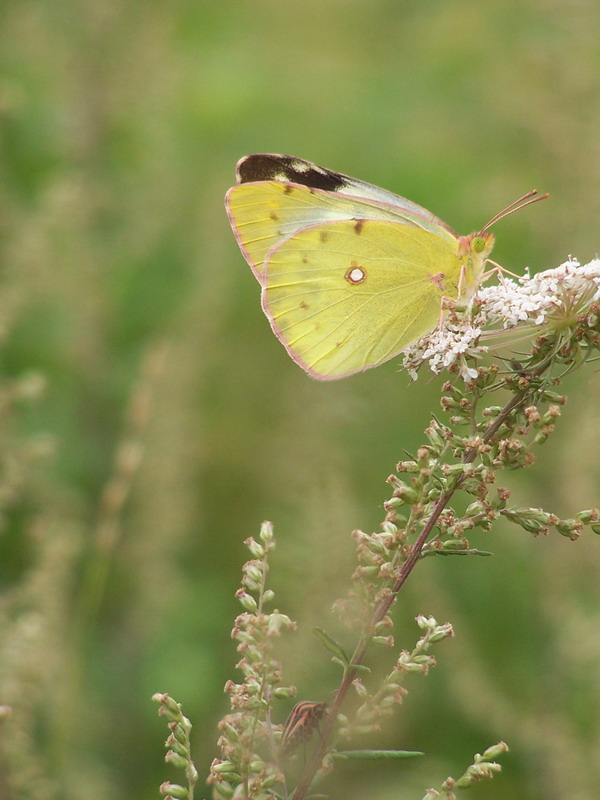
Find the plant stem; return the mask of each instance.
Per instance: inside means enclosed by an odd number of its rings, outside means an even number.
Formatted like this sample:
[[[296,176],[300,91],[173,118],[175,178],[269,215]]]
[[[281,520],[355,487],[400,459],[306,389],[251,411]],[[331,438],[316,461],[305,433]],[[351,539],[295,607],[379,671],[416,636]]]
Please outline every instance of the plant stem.
[[[402,565],[400,572],[389,594],[382,598],[375,607],[368,623],[361,634],[351,659],[351,665],[361,665],[371,640],[372,633],[378,623],[387,615],[397,596],[421,556],[422,549],[431,533],[439,517],[455,493],[463,483],[464,476],[459,476],[453,487],[440,496],[435,505],[429,518],[411,548],[408,556]],[[348,691],[357,675],[357,669],[351,666],[345,672],[323,726],[322,733],[310,759],[306,763],[302,774],[291,800],[303,800],[310,787],[327,751],[328,745],[337,717]],[[521,389],[508,401],[500,413],[488,427],[483,437],[483,443],[489,442],[505,422],[513,410],[525,401],[529,395],[528,389]],[[479,450],[474,447],[464,453],[462,460],[465,464],[474,462]],[[538,369],[537,376],[541,375],[548,364]]]

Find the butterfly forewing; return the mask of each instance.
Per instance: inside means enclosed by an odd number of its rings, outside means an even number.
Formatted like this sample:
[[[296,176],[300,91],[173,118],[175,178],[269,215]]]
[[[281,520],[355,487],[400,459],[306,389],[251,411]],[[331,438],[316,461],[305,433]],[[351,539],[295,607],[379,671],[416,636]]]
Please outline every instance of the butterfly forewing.
[[[299,184],[311,188],[351,197],[360,198],[391,206],[396,209],[396,214],[400,210],[430,223],[436,228],[441,227],[455,235],[453,230],[443,221],[426,209],[403,197],[374,185],[320,166],[308,161],[294,157],[276,154],[253,154],[241,159],[238,163],[236,170],[238,182],[243,183],[259,181],[274,181]]]
[[[270,320],[274,331],[295,361],[313,376],[322,379],[337,379],[366,369],[388,360],[437,324],[442,295],[456,296],[459,273],[455,239],[396,222],[352,219],[324,223],[300,231],[277,246],[267,255],[263,285],[263,308]]]
[[[399,215],[386,207],[307,188],[303,186],[273,182],[243,184],[232,188],[227,195],[227,205],[232,225],[242,252],[259,280],[263,278],[265,255],[286,239],[307,227],[323,222],[361,217],[395,220]]]
[[[456,236],[441,226],[434,215],[422,216],[407,207],[382,202],[370,197],[360,197],[349,194],[331,192],[298,184],[269,181],[268,182],[244,183],[234,187],[227,194],[226,203],[231,224],[243,254],[259,280],[263,277],[265,255],[283,241],[306,227],[334,220],[346,220],[361,219],[394,221],[424,229],[455,242]]]

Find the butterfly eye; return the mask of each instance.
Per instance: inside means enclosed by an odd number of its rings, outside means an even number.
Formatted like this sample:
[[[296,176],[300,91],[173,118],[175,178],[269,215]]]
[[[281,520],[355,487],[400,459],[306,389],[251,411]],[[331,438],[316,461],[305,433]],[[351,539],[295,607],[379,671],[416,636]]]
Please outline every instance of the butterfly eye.
[[[477,253],[481,253],[485,249],[486,243],[486,239],[480,236],[475,236],[472,241],[472,249]]]

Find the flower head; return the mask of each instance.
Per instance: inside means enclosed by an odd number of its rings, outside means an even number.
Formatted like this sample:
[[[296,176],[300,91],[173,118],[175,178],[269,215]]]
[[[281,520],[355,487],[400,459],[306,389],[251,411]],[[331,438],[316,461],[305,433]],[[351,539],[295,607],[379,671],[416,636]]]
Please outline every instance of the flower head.
[[[558,267],[541,272],[532,277],[526,275],[516,280],[507,279],[502,273],[498,285],[480,288],[466,310],[450,309],[445,324],[420,339],[404,351],[404,366],[412,377],[416,378],[418,368],[427,361],[431,370],[436,374],[456,363],[463,378],[467,382],[478,374],[467,357],[477,360],[499,341],[509,344],[545,332],[561,333],[573,327],[581,316],[589,311],[592,304],[600,299],[600,258],[582,266],[574,259],[570,259]]]

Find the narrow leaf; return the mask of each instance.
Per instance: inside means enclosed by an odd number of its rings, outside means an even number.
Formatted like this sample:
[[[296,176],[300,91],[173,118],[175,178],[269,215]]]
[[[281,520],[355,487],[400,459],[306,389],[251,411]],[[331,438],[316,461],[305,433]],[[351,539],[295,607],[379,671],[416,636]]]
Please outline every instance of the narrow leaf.
[[[422,557],[433,556],[448,556],[461,555],[494,556],[493,552],[487,551],[483,551],[473,548],[462,550],[441,550],[435,549],[429,550],[422,554]]]
[[[321,628],[316,627],[313,628],[313,632],[328,650],[342,662],[344,667],[348,667],[350,662],[348,657],[343,647],[331,637]]]
[[[420,751],[390,750],[352,750],[350,751],[342,751],[330,753],[332,757],[346,760],[355,759],[371,760],[390,759],[402,759],[415,757],[425,755]]]
[[[371,669],[365,665],[359,664],[349,664],[350,668],[354,670],[360,674],[360,673],[364,674],[368,674],[371,673]]]

